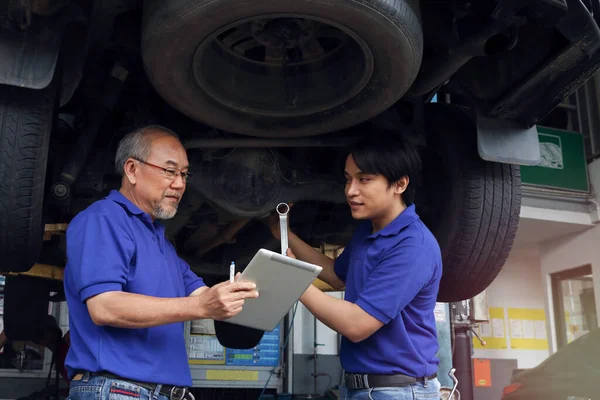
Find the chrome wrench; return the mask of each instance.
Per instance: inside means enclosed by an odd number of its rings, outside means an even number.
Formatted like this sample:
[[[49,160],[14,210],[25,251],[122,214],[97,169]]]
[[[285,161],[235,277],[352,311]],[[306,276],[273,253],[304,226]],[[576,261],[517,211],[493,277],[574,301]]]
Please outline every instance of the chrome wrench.
[[[453,400],[453,396],[454,394],[457,390],[458,380],[455,376],[454,374],[456,369],[455,368],[451,368],[448,374],[453,382],[453,385],[452,390],[448,398],[449,400]]]
[[[286,255],[288,247],[288,215],[290,208],[288,204],[284,203],[279,203],[276,208],[276,210],[279,215],[280,228],[281,250],[281,255]]]

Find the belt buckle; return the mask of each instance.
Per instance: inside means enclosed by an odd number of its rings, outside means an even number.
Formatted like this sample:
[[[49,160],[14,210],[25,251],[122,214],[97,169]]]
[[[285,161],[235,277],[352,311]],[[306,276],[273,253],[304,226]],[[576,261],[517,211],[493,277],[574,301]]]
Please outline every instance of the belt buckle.
[[[353,382],[357,390],[358,389],[369,389],[368,379],[366,375],[360,374],[354,374],[353,377]]]
[[[173,386],[171,389],[169,399],[172,400],[184,400],[189,390],[185,387],[181,387]]]

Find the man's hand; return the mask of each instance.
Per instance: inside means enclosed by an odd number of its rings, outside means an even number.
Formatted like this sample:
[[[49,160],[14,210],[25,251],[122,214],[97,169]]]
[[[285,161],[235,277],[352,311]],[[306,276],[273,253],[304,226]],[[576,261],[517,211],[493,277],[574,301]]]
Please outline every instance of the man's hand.
[[[119,291],[111,291],[102,293],[86,299],[86,304],[92,321],[99,326],[107,326],[136,329],[153,327],[173,323],[207,318],[220,320],[229,318],[241,312],[245,298],[254,298],[258,297],[255,284],[250,282],[236,282],[232,283],[228,281],[216,285],[211,288],[203,287],[195,291],[193,296],[174,298],[161,298],[138,294]]]
[[[334,260],[318,251],[303,241],[296,235],[292,232],[288,230],[288,240],[289,248],[286,253],[289,256],[304,261],[321,266],[323,270],[319,276],[320,279],[336,289],[342,289],[344,284],[335,273],[334,268]],[[268,217],[268,224],[272,234],[277,240],[280,240],[280,227],[278,214],[275,212]],[[290,208],[294,204],[289,204]]]
[[[217,320],[224,320],[232,317],[241,312],[246,298],[257,298],[259,295],[256,289],[256,284],[249,282],[236,282],[232,283],[226,281],[207,289],[200,295],[197,298],[206,315],[205,318]]]

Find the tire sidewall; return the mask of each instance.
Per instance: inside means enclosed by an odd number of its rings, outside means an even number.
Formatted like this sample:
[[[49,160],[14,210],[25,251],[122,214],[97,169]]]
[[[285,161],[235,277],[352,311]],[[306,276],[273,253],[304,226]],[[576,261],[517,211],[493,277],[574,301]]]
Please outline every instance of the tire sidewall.
[[[0,175],[9,177],[0,188],[4,201],[0,206],[7,208],[2,212],[7,218],[0,218],[0,252],[5,263],[0,271],[22,272],[27,271],[37,262],[43,245],[44,222],[43,215],[43,207],[46,178],[46,171],[51,130],[58,101],[58,81],[54,77],[52,82],[46,89],[38,90],[6,86],[0,87],[0,107],[4,108],[1,112],[6,113],[5,118],[9,118],[8,113],[12,114],[14,129],[12,133],[17,139],[11,142],[2,137],[9,132],[0,132],[0,140],[4,140],[0,149],[10,155],[0,167]],[[6,125],[0,129],[9,129]],[[2,104],[2,99],[9,100]],[[22,163],[26,159],[26,166]]]
[[[393,104],[402,93],[406,92],[416,77],[422,57],[422,35],[420,29],[416,35],[407,28],[378,11],[356,1],[290,1],[254,0],[250,1],[220,0],[209,2],[203,0],[188,8],[184,15],[177,14],[177,7],[165,7],[146,17],[142,44],[144,63],[147,72],[156,89],[166,101],[190,117],[229,131],[266,136],[278,136],[284,131],[292,131],[300,137],[344,128],[355,125]],[[201,90],[193,79],[192,62],[195,52],[204,39],[223,27],[248,18],[280,13],[291,13],[307,15],[328,20],[348,28],[365,41],[374,57],[373,75],[365,88],[348,102],[329,110],[306,116],[290,118],[269,118],[241,115],[218,104]],[[245,121],[244,130],[240,132],[241,120]],[[414,20],[419,21],[415,13]]]
[[[469,151],[476,151],[476,148],[469,149],[468,142],[461,141],[452,135],[448,126],[449,121],[442,118],[432,117],[427,124],[427,149],[423,159],[423,180],[424,184],[419,195],[422,202],[433,203],[435,210],[431,213],[422,215],[423,219],[438,241],[444,259],[447,258],[456,236],[460,222],[460,210],[461,200],[464,196],[465,188],[464,174],[469,168],[466,155]],[[430,107],[434,112],[430,116],[436,115],[435,107]],[[461,123],[468,122],[462,119]],[[452,123],[458,123],[455,119]]]
[[[437,104],[428,105],[427,116],[428,149],[424,164],[426,172],[423,177],[430,180],[420,197],[428,207],[434,206],[436,213],[423,215],[423,219],[438,241],[442,253],[443,273],[437,300],[443,302],[461,301],[472,297],[484,290],[499,273],[515,236],[510,232],[517,227],[509,216],[511,210],[503,208],[503,198],[488,190],[492,187],[514,186],[513,178],[505,177],[506,181],[498,181],[499,177],[491,174],[492,170],[499,167],[485,161],[478,157],[475,117],[460,107]],[[490,225],[490,218],[500,218],[505,215],[494,226]],[[520,194],[512,194],[520,199]]]

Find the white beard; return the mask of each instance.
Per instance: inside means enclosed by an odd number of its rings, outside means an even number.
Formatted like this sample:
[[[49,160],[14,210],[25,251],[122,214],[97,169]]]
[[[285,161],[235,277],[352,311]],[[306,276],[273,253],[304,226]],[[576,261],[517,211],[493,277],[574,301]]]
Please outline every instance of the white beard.
[[[162,204],[157,204],[153,210],[153,214],[154,218],[162,220],[167,220],[172,218],[176,215],[177,211],[177,206],[173,207],[167,207],[160,205]]]

